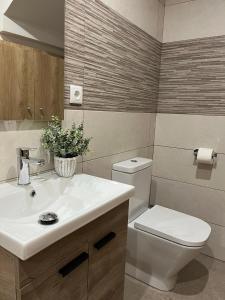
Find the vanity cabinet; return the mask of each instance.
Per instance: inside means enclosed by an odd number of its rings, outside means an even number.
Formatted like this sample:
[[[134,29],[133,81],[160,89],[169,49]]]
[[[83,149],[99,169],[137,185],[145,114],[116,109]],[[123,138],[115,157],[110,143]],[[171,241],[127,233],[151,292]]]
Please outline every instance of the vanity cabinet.
[[[0,41],[0,120],[50,120],[52,115],[57,115],[61,119],[63,119],[63,107],[64,99],[63,95],[64,75],[64,65],[63,58],[57,57],[40,50],[7,41]]]
[[[127,201],[107,213],[55,243],[24,262],[2,248],[0,252],[0,299],[3,300],[122,300],[123,298],[126,244],[128,213],[128,201]]]
[[[126,204],[111,212],[95,221],[89,240],[89,265],[88,288],[88,300],[104,300],[108,299],[113,300],[123,300],[124,280],[125,252],[126,245],[127,227],[128,220],[127,219],[127,212],[128,208]]]
[[[24,286],[17,291],[17,299],[26,300],[52,300],[56,299],[63,300],[68,300],[72,299],[83,300],[88,299],[87,287],[88,277],[88,245],[84,245],[78,249],[75,249],[73,255],[72,255],[58,263],[50,269],[46,270],[46,274],[42,274],[30,283]]]

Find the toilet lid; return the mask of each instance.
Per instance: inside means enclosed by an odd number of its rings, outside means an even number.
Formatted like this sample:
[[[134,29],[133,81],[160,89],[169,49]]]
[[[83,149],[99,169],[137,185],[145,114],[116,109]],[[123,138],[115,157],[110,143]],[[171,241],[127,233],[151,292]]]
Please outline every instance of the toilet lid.
[[[208,239],[211,232],[211,227],[207,223],[202,220],[177,211],[157,205],[150,209],[149,209],[136,219],[134,223],[134,227],[140,230],[147,232],[176,243],[186,246],[195,247],[203,246]]]

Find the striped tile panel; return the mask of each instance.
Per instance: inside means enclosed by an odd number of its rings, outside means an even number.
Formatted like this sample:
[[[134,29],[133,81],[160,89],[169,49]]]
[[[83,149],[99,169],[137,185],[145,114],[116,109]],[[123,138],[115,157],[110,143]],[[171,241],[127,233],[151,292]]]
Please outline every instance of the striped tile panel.
[[[85,4],[84,0],[66,0],[65,7],[65,35],[64,33],[65,42],[64,40],[65,46],[64,54],[65,60],[64,64],[65,96],[65,103],[69,103],[69,84],[83,85],[84,67],[84,33],[85,17],[84,19],[85,11]]]
[[[158,105],[158,112],[165,113],[201,114],[206,115],[225,115],[225,36],[214,37],[167,43],[163,44],[161,62],[160,83]]]
[[[83,56],[84,66],[84,103],[82,109],[92,110],[150,112],[155,112],[157,107],[157,102],[159,78],[160,60],[161,43],[125,19],[98,0],[85,0],[85,31],[84,35],[85,41]],[[73,27],[77,27],[77,23],[75,19]],[[78,79],[71,77],[72,81]],[[71,42],[66,38],[66,43]],[[69,10],[73,9],[70,5]]]

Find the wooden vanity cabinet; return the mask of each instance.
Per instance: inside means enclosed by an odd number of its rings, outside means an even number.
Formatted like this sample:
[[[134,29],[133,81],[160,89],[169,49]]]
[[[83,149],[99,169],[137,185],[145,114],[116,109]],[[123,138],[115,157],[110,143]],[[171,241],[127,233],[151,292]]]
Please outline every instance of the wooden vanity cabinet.
[[[0,120],[50,120],[52,115],[57,115],[61,119],[63,119],[64,93],[63,89],[64,83],[64,65],[63,58],[57,57],[37,49],[6,41],[0,41]]]
[[[128,220],[127,219],[127,209],[128,211],[127,203],[117,209],[110,212],[106,215],[96,220],[91,233],[89,241],[89,265],[88,288],[88,300],[104,300],[108,299],[113,300],[123,300],[124,280],[124,271],[126,251],[127,227]]]
[[[62,239],[25,261],[24,262],[2,248],[0,252],[0,300],[123,300],[126,243],[128,212],[128,201],[127,201],[102,216]]]
[[[79,300],[84,300],[88,299],[88,292],[87,288],[88,280],[88,244],[84,245],[77,249],[74,249],[73,254],[72,254],[55,265],[49,268],[51,269],[45,270],[46,274],[40,274],[40,277],[33,279],[31,283],[28,284],[17,290],[17,299],[22,300],[52,300],[56,299],[61,300],[70,300],[74,299]],[[63,273],[62,270],[66,270]],[[61,275],[60,270],[62,273]]]

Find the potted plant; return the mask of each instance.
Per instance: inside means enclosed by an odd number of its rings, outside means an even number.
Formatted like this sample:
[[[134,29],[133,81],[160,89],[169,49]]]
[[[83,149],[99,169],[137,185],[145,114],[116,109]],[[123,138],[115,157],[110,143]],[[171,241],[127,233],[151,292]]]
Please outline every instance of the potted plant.
[[[58,175],[62,177],[70,177],[74,175],[76,171],[77,157],[86,153],[88,149],[90,138],[84,138],[83,133],[83,124],[76,126],[74,122],[71,129],[66,129],[62,128],[61,121],[54,115],[46,128],[45,128],[41,138],[41,141],[44,148],[54,154],[54,162],[55,170]]]

